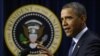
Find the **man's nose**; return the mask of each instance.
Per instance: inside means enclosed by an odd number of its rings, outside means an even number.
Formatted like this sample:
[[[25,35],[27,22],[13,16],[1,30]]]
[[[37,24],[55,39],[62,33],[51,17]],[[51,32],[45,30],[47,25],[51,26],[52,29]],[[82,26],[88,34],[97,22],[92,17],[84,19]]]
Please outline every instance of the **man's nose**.
[[[69,24],[65,21],[67,20],[63,20],[62,22],[62,26],[67,26]]]

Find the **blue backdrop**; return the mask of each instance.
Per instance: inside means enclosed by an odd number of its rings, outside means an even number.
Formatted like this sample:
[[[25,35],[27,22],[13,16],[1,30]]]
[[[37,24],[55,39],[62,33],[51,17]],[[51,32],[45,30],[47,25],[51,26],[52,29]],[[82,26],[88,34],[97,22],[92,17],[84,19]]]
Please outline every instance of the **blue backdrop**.
[[[0,0],[0,56],[3,56],[3,25],[4,27],[3,22],[3,0]]]
[[[65,4],[70,2],[75,1],[82,3],[86,8],[87,10],[87,14],[88,18],[87,21],[87,25],[89,28],[91,30],[99,34],[98,35],[100,34],[100,17],[99,19],[100,15],[100,2],[96,0],[0,0],[0,37],[1,35],[0,40],[0,56],[4,56],[2,55],[5,54],[5,56],[11,56],[11,54],[7,48],[6,46],[3,37],[4,39],[3,35],[3,31],[5,24],[6,21],[12,12],[16,9],[24,5],[29,4],[38,4],[44,6],[48,8],[55,13],[58,18],[60,19],[60,13],[61,7]],[[63,37],[62,35],[63,38],[61,44],[59,48],[55,54],[55,56],[65,56],[65,55],[67,52],[69,46],[70,40],[71,39],[66,38],[65,34],[64,33],[63,31]]]

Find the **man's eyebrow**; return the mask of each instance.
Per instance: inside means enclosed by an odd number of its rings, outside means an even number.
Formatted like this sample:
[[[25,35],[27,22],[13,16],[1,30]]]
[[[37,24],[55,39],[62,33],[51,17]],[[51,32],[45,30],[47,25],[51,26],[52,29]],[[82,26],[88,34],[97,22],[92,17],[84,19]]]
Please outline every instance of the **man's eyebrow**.
[[[66,19],[69,18],[74,18],[71,16],[65,16],[64,18],[66,18]],[[63,18],[62,16],[60,19],[64,19]]]
[[[65,18],[74,18],[71,16],[65,16]]]

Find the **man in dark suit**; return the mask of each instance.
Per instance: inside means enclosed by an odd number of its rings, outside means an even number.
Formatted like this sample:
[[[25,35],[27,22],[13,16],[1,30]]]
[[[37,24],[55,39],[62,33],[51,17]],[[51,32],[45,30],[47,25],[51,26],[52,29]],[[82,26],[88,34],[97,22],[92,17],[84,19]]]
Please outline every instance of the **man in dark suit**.
[[[65,32],[66,36],[72,38],[72,42],[70,47],[69,50],[68,55],[66,56],[100,56],[100,38],[95,35],[95,34],[90,31],[86,25],[87,14],[86,11],[85,7],[81,4],[76,2],[72,2],[70,3],[69,3],[63,6],[61,11],[61,15],[62,25]]]
[[[65,32],[66,36],[71,38],[72,40],[69,50],[68,54],[66,55],[66,52],[65,55],[62,54],[61,56],[100,56],[100,38],[95,35],[95,34],[90,31],[86,25],[87,14],[86,11],[85,7],[79,3],[75,2],[70,2],[72,3],[69,3],[63,6],[61,11],[61,15],[62,25]],[[50,54],[47,56],[54,56],[47,50],[46,49],[47,53],[48,54]]]

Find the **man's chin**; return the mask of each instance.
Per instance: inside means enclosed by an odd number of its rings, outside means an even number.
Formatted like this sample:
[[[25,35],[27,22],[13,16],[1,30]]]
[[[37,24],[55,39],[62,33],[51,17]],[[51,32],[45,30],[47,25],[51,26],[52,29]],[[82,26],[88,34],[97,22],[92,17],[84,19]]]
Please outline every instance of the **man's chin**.
[[[72,37],[71,38],[74,36],[70,33],[66,33],[67,38],[68,37]]]

